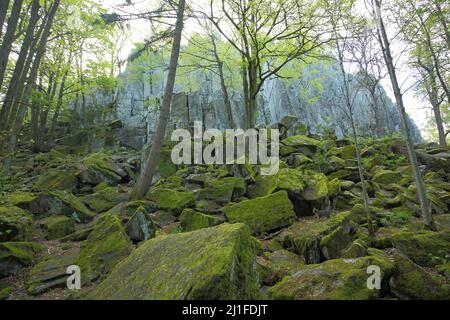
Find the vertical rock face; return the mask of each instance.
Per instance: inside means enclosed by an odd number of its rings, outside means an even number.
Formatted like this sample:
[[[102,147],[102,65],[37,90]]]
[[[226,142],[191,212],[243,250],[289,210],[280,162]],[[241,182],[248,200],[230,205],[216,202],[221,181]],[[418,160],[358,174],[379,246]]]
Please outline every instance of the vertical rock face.
[[[349,132],[350,125],[346,111],[344,98],[341,92],[342,78],[336,66],[323,62],[308,65],[300,72],[298,79],[284,80],[274,77],[266,81],[258,97],[257,125],[266,127],[279,122],[287,115],[292,115],[298,118],[312,134],[319,134],[332,128],[338,137],[342,137]],[[122,86],[117,95],[117,116],[123,123],[125,128],[121,129],[120,138],[130,143],[134,148],[151,140],[156,129],[158,117],[158,108],[164,89],[164,74],[162,70],[149,70],[150,73],[143,74],[142,79],[128,70],[120,75]],[[206,128],[225,129],[229,127],[219,81],[212,73],[208,78],[198,76],[198,90],[193,91],[180,85],[176,85],[172,106],[170,122],[167,129],[169,134],[174,128],[190,128],[193,121],[203,121]],[[377,88],[377,108],[374,104],[368,91],[364,89],[357,89],[358,80],[355,76],[350,78],[352,91],[355,95],[353,116],[358,129],[362,135],[375,136],[381,132],[387,133],[401,130],[400,120],[396,107],[381,86]],[[232,91],[230,97],[235,124],[239,127],[244,127],[244,110],[242,94]],[[95,103],[111,104],[111,96],[96,94]],[[420,132],[415,124],[411,121],[413,139],[418,143],[421,139]],[[155,81],[149,80],[154,75]]]

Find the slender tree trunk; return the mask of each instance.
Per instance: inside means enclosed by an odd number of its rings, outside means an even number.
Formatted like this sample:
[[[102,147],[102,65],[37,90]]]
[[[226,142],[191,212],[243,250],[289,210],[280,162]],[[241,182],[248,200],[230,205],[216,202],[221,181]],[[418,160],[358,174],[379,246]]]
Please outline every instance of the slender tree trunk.
[[[244,56],[242,56],[242,68],[241,72],[243,88],[244,108],[244,128],[247,128],[246,129],[250,128],[250,121],[249,117],[250,113],[250,99],[249,86],[248,79],[247,68],[245,67],[246,61]]]
[[[57,122],[63,102],[63,98],[64,94],[65,86],[66,79],[68,74],[68,70],[67,70],[62,80],[60,85],[57,104],[55,110],[55,112],[52,119],[47,145],[50,145],[53,141]],[[70,57],[69,60],[70,62]]]
[[[2,87],[11,49],[14,40],[14,36],[16,32],[22,6],[23,0],[14,0],[13,5],[10,16],[8,21],[7,29],[4,38],[3,36],[2,43],[0,49],[0,88]]]
[[[450,31],[447,22],[448,16],[446,16],[444,12],[442,10],[441,6],[438,1],[435,1],[437,11],[439,20],[441,23],[444,30],[446,43],[448,48],[449,50],[450,48]]]
[[[185,4],[185,0],[179,0],[177,18],[174,35],[166,87],[160,111],[158,125],[154,141],[149,155],[138,179],[133,197],[140,199],[145,197],[151,185],[156,168],[159,161],[160,151],[164,140],[166,128],[170,112],[170,108],[172,100],[178,61],[183,27],[183,23]]]
[[[3,0],[1,1],[0,2],[0,37],[2,36],[3,26],[5,22],[6,17],[8,10],[10,0]]]
[[[229,97],[228,90],[226,86],[223,70],[223,61],[221,61],[220,57],[219,57],[214,35],[211,34],[210,36],[213,47],[213,53],[217,64],[219,75],[221,86],[225,108],[226,109],[229,128],[235,128],[235,124],[234,123],[231,103]]]
[[[19,84],[18,83],[21,78],[22,74],[27,72],[29,70],[24,70],[24,69],[28,55],[33,55],[33,51],[29,53],[33,40],[33,37],[35,30],[36,25],[39,19],[39,12],[40,4],[39,0],[33,0],[32,8],[30,14],[30,19],[28,24],[26,33],[22,43],[21,47],[10,82],[3,106],[0,115],[0,130],[4,127],[10,114],[11,110],[11,100],[15,98],[17,88]]]
[[[411,137],[409,125],[404,105],[401,91],[398,82],[392,56],[388,37],[381,14],[381,4],[380,0],[374,0],[375,7],[374,7],[377,26],[379,33],[379,40],[383,53],[384,58],[388,69],[397,105],[399,112],[405,138],[408,151],[409,158],[413,172],[419,198],[422,213],[425,223],[426,228],[433,230],[436,229],[428,201],[424,181],[419,168],[417,158]]]

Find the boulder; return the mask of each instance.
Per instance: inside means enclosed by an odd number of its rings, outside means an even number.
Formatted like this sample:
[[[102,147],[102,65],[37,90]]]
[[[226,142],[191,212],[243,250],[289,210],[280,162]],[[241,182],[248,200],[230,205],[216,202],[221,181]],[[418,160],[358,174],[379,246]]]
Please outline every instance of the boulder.
[[[427,299],[425,300],[450,299],[450,286],[442,276],[428,272],[424,269],[416,264],[406,257],[397,253],[394,256],[396,270],[389,282],[392,294],[401,299],[408,300]]]
[[[46,239],[51,240],[58,239],[73,233],[75,232],[75,223],[74,219],[64,216],[50,216],[39,221],[40,226],[45,230],[46,235]]]
[[[155,236],[156,228],[149,214],[144,207],[139,207],[132,216],[128,222],[126,226],[126,231],[130,239],[134,241],[139,242],[153,238]]]
[[[247,224],[251,229],[253,234],[257,234],[274,231],[290,225],[295,221],[295,214],[293,210],[293,206],[289,199],[286,191],[282,191],[263,197],[250,200],[245,200],[241,202],[224,208],[223,211],[230,223],[241,222]]]
[[[349,233],[351,229],[350,222],[350,212],[343,212],[329,218],[318,219],[315,217],[308,217],[302,218],[291,226],[283,231],[277,236],[277,240],[282,244],[284,248],[291,249],[304,258],[307,264],[318,263],[322,261],[321,241],[325,236],[330,234],[337,229],[341,227],[341,231],[344,235]],[[326,248],[327,242],[324,243],[324,248]],[[331,250],[331,243],[329,247]],[[340,248],[341,244],[337,247]]]
[[[108,187],[89,195],[83,197],[82,200],[90,209],[96,212],[103,212],[108,210],[120,203],[127,200],[129,196],[127,193],[122,193],[117,190],[117,188],[112,187]]]
[[[64,191],[55,191],[50,193],[42,195],[40,202],[42,207],[46,208],[46,212],[53,214],[61,214],[65,215],[72,216],[76,221],[85,223],[91,221],[95,217],[95,213],[90,210],[82,201],[82,200],[72,194],[72,193]]]
[[[205,187],[201,190],[200,194],[200,198],[214,201],[220,204],[226,204],[230,202],[238,200],[241,197],[246,193],[246,183],[244,179],[239,177],[228,177],[220,179],[214,179],[210,180],[205,183]]]
[[[433,267],[443,262],[446,262],[450,257],[449,249],[450,247],[450,232],[448,231],[435,232],[429,231],[417,231],[415,232],[398,232],[392,236],[392,241],[396,249],[401,253],[405,255],[415,263],[424,267]]]
[[[77,260],[77,264],[80,268],[82,273],[82,283],[87,283],[104,276],[111,271],[116,264],[130,254],[132,248],[132,244],[125,231],[124,227],[122,226],[118,217],[110,214],[106,214],[97,221],[93,230],[88,237],[82,244],[80,254]]]
[[[326,259],[335,259],[341,257],[341,251],[345,249],[352,241],[352,236],[341,227],[339,227],[334,230],[329,234],[326,235],[321,239],[320,244],[321,251],[323,255]]]
[[[0,206],[0,242],[7,241],[26,241],[31,238],[32,226],[33,219],[32,215],[21,209],[17,207],[13,206]]]
[[[224,217],[204,214],[195,210],[191,209],[184,209],[182,213],[179,218],[181,227],[182,227],[183,231],[192,231],[204,228],[215,226],[225,222]]]
[[[395,171],[389,170],[385,170],[381,169],[383,170],[378,170],[374,173],[373,177],[373,181],[377,182],[377,183],[385,185],[397,183],[402,179],[402,177],[401,173]]]
[[[356,239],[356,240],[352,242],[352,244],[342,251],[342,258],[356,258],[363,257],[367,255],[367,245],[364,240],[358,239]]]
[[[381,270],[382,286],[385,285],[394,270],[394,263],[384,254],[377,252],[371,252],[375,254],[369,256],[355,259],[336,259],[326,261],[320,264],[308,265],[303,266],[300,270],[290,276],[286,277],[279,283],[269,289],[269,296],[273,299],[306,300],[367,300],[380,298],[382,294],[382,290],[372,290],[368,288],[367,283],[368,278],[367,269],[370,265],[375,265],[379,266]]]
[[[67,272],[67,268],[72,265],[75,265],[79,252],[76,250],[70,250],[62,255],[49,258],[35,265],[30,272],[27,287],[27,292],[32,295],[38,295],[55,288],[66,288],[68,275]]]
[[[265,252],[263,256],[258,258],[258,263],[262,268],[263,279],[263,283],[267,285],[273,285],[287,275],[291,275],[299,270],[304,266],[305,262],[303,258],[296,254],[287,250],[283,249],[279,249],[273,252]]]
[[[179,191],[171,189],[161,188],[152,188],[147,195],[147,198],[157,204],[158,209],[166,210],[174,214],[179,215],[184,208],[191,207],[195,205],[195,195],[193,192],[189,192]]]
[[[102,182],[106,182],[110,185],[114,185],[120,182],[123,178],[127,176],[126,172],[121,168],[108,156],[104,154],[100,153],[94,153],[83,159],[81,170],[79,174],[80,181],[84,184],[94,186]]]
[[[256,263],[256,256],[259,246],[256,240],[251,237],[248,227],[242,224],[222,224],[222,225],[190,232],[157,237],[145,242],[127,258],[115,268],[113,272],[87,296],[92,299],[151,300],[245,299],[259,299],[259,291],[258,274],[255,267]]]
[[[52,169],[46,173],[38,178],[33,187],[33,190],[38,191],[45,191],[66,190],[70,192],[76,190],[77,186],[77,178],[70,171],[63,169]]]
[[[37,243],[31,242],[0,242],[0,278],[6,277],[11,275],[19,271],[23,268],[32,264],[35,256],[45,248],[43,246]]]
[[[315,139],[302,135],[295,135],[297,136],[292,136],[285,139],[281,141],[284,146],[294,147],[299,151],[303,153],[307,156],[312,156],[316,151],[318,147],[319,143],[319,141]]]

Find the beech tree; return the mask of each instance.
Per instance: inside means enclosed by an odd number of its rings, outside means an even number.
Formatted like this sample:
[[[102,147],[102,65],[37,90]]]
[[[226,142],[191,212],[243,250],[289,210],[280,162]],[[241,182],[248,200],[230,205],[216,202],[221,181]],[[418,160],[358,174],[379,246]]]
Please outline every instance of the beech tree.
[[[149,154],[144,164],[138,179],[132,197],[140,199],[145,197],[151,185],[156,168],[159,161],[160,151],[163,144],[168,120],[170,115],[170,107],[173,95],[173,91],[176,77],[178,60],[180,51],[185,5],[185,0],[179,0],[177,14],[177,18],[174,32],[169,68],[165,90],[160,110],[158,124],[154,140]]]
[[[376,21],[376,23],[378,34],[378,39],[389,74],[393,90],[402,125],[402,129],[408,152],[408,155],[412,169],[417,190],[418,197],[420,202],[421,210],[425,223],[425,227],[432,230],[436,229],[427,197],[424,180],[420,171],[410,131],[410,126],[408,122],[405,107],[403,101],[403,95],[397,78],[397,74],[391,49],[391,44],[385,25],[384,19],[382,15],[382,0],[372,0],[371,3],[372,12]]]

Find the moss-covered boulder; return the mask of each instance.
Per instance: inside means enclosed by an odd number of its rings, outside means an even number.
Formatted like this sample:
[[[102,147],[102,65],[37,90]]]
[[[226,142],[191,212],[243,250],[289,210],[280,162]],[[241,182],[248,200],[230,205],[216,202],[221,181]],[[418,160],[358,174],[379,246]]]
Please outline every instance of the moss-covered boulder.
[[[390,281],[391,292],[400,299],[412,300],[423,299],[429,300],[442,299],[450,299],[450,284],[446,283],[446,280],[443,276],[427,271],[413,262],[405,256],[395,253],[394,258],[396,270]]]
[[[180,214],[184,208],[191,207],[195,205],[195,194],[192,192],[177,191],[175,190],[163,188],[152,188],[147,195],[148,199],[156,203],[159,209],[170,211],[172,213],[176,214]]]
[[[75,265],[78,255],[78,250],[69,250],[69,251],[60,256],[51,257],[35,265],[30,272],[27,287],[27,292],[32,295],[37,295],[55,288],[65,288],[67,285],[66,281],[69,275],[67,273],[67,266]]]
[[[154,237],[156,232],[156,227],[149,213],[145,209],[145,208],[141,206],[136,210],[127,223],[126,227],[126,231],[131,240],[138,242],[150,239]]]
[[[83,159],[79,175],[80,181],[84,184],[86,184],[94,186],[102,182],[106,182],[111,185],[114,185],[121,181],[123,178],[127,176],[126,172],[121,168],[108,156],[102,153],[94,153]]]
[[[402,179],[402,177],[401,173],[395,171],[382,169],[380,170],[376,170],[373,176],[373,181],[377,182],[377,183],[385,185],[397,183]]]
[[[127,193],[121,192],[116,188],[112,187],[108,187],[89,195],[83,197],[82,200],[90,209],[96,212],[102,212],[106,211],[110,209],[119,203],[127,200],[129,196]]]
[[[39,177],[33,186],[33,190],[38,191],[45,191],[66,190],[71,192],[76,190],[78,181],[74,174],[67,170],[61,169],[52,169]]]
[[[213,179],[206,182],[204,189],[201,190],[200,195],[201,199],[211,200],[216,202],[220,204],[226,204],[232,201],[236,201],[246,193],[246,183],[243,178],[235,177],[227,177],[220,179]]]
[[[350,222],[350,212],[345,212],[336,215],[331,218],[318,219],[315,217],[308,217],[302,218],[291,226],[280,233],[277,237],[277,239],[285,248],[293,250],[305,259],[306,263],[317,263],[322,262],[321,241],[325,236],[330,234],[340,227],[345,235],[349,233],[351,229]],[[325,242],[330,247],[330,249],[332,245]]]
[[[386,283],[393,272],[394,268],[394,264],[386,255],[378,254],[356,259],[341,259],[329,260],[321,264],[307,265],[303,266],[299,271],[290,276],[286,277],[280,282],[269,289],[269,296],[273,299],[304,300],[363,300],[376,299],[381,296],[381,290],[372,290],[368,288],[367,283],[368,276],[367,272],[367,268],[372,265],[378,265],[381,271],[382,283]]]
[[[5,202],[10,205],[18,207],[27,211],[33,214],[38,213],[42,213],[40,209],[39,200],[39,194],[30,192],[14,192],[5,196]]]
[[[266,196],[274,192],[277,187],[278,179],[278,174],[273,175],[257,175],[254,180],[255,183],[248,186],[247,193],[247,197],[251,199],[262,197]]]
[[[288,168],[284,168],[279,170],[278,176],[278,180],[276,185],[277,189],[282,190],[287,190],[291,194],[298,194],[305,188],[306,184],[304,175],[298,170]]]
[[[62,214],[72,216],[76,221],[85,223],[90,221],[94,218],[96,214],[89,209],[82,201],[82,200],[69,192],[63,191],[55,191],[45,195],[49,199],[45,200],[50,203],[48,212],[52,214]]]
[[[281,191],[264,197],[244,201],[225,207],[223,210],[229,222],[233,223],[240,222],[247,224],[255,235],[260,233],[274,231],[290,225],[295,221],[295,214],[293,210],[293,206],[289,199],[286,191]]]
[[[221,216],[204,214],[195,210],[191,209],[184,209],[182,213],[179,218],[180,224],[184,232],[185,231],[192,231],[204,228],[212,227],[225,222],[225,219]]]
[[[244,224],[222,224],[222,225],[190,232],[158,237],[145,242],[126,259],[115,268],[113,272],[87,296],[92,299],[126,299],[156,300],[237,299],[259,299],[259,288],[256,258],[258,247],[257,241],[251,237],[249,229]]]
[[[17,207],[13,206],[2,206],[0,209],[0,242],[7,241],[25,241],[31,239],[32,225],[33,219],[32,215],[21,209]]]
[[[316,174],[308,177],[306,181],[306,186],[299,195],[305,200],[308,201],[317,201],[322,200],[328,197],[329,192],[328,187],[328,181],[326,177],[322,174]]]
[[[355,239],[357,240],[353,241],[351,245],[350,245],[342,251],[341,257],[344,258],[356,258],[363,257],[367,255],[367,245],[365,241],[361,239]]]
[[[345,249],[352,242],[352,238],[348,231],[341,227],[334,230],[329,234],[326,235],[321,239],[320,244],[321,251],[326,259],[335,259],[341,257],[341,251]]]
[[[33,242],[2,242],[0,245],[0,278],[8,276],[13,274],[17,272],[23,268],[32,264],[35,256],[45,248],[41,245]]]
[[[397,250],[401,253],[405,255],[418,265],[426,267],[433,267],[447,261],[450,257],[449,249],[450,247],[450,232],[448,231],[435,232],[429,231],[418,231],[414,232],[398,232],[392,236],[392,241]]]
[[[77,264],[82,271],[82,282],[87,283],[105,275],[109,273],[116,264],[124,258],[129,255],[132,249],[132,245],[118,217],[113,215],[107,214],[98,220],[86,241],[83,242]]]
[[[159,161],[158,166],[158,171],[160,175],[161,178],[167,178],[175,174],[177,170],[177,169],[176,165],[172,162],[171,157],[171,149],[169,148],[165,148],[161,149]]]
[[[72,218],[64,216],[50,216],[39,221],[40,226],[45,230],[46,237],[48,240],[52,240],[61,238],[75,232],[75,222]]]
[[[318,140],[302,135],[295,135],[297,136],[292,136],[285,139],[281,141],[284,146],[294,147],[299,151],[303,153],[308,156],[312,156],[316,151],[318,147],[320,142]]]
[[[265,252],[263,256],[258,257],[258,264],[262,267],[263,283],[267,285],[273,285],[287,275],[291,275],[301,269],[305,263],[304,259],[298,255],[294,253],[284,249],[279,249],[272,252]]]

